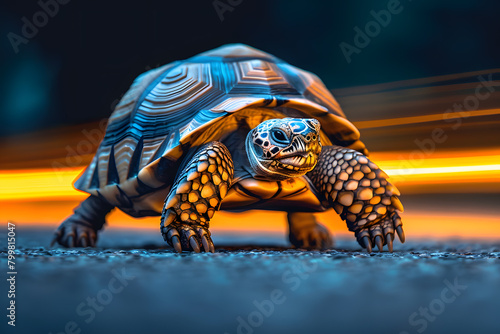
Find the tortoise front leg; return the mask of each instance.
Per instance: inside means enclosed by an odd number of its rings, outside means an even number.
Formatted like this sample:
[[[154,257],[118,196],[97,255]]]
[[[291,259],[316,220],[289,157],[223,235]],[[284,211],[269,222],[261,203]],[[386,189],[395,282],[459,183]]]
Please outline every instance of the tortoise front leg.
[[[362,154],[356,151],[342,147],[330,146],[322,149],[317,166],[308,175],[316,188],[324,198],[347,223],[349,230],[355,232],[358,243],[370,252],[374,244],[381,250],[386,243],[390,252],[393,248],[394,231],[403,243],[405,239],[401,219],[397,211],[403,212],[403,207],[398,198],[400,194],[396,187],[387,181],[388,176],[375,164]]]
[[[163,208],[160,228],[164,239],[179,253],[185,250],[192,250],[198,253],[203,248],[205,252],[215,252],[209,229],[209,221],[220,207],[222,201],[226,195],[232,182],[234,170],[231,155],[226,146],[219,142],[215,141],[201,146],[176,179]]]

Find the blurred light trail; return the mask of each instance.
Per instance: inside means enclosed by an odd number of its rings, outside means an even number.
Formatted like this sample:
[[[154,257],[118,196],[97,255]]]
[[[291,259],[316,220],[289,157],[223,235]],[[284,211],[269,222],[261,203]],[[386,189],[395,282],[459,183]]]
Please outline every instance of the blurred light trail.
[[[402,168],[405,164],[405,160],[394,159],[397,153],[392,154],[382,153],[385,158],[393,158],[388,160],[374,159],[398,187],[402,188],[406,185],[430,186],[441,183],[454,183],[461,185],[468,183],[476,183],[477,191],[481,191],[481,182],[490,185],[494,184],[500,193],[500,153],[486,156],[472,156],[424,159],[418,162],[419,166],[414,168],[411,164],[406,168]],[[13,170],[0,171],[0,200],[6,201],[13,200],[83,200],[87,195],[73,188],[72,184],[85,167],[72,167],[74,168],[53,169]],[[470,164],[475,161],[479,164]],[[449,154],[457,154],[452,152]]]
[[[447,167],[422,168],[414,169],[415,170],[407,169],[389,169],[389,175],[408,175],[431,174],[448,174],[466,172],[471,172],[494,171],[500,171],[500,163],[495,165],[489,165],[469,166]]]
[[[359,129],[393,126],[430,122],[448,120],[462,118],[467,118],[477,116],[483,116],[500,115],[500,109],[489,109],[485,110],[478,110],[468,111],[460,113],[459,112],[453,113],[443,113],[427,115],[405,117],[386,119],[374,120],[358,121],[352,123]]]
[[[403,217],[404,228],[408,239],[413,240],[420,238],[457,238],[487,240],[500,239],[500,219],[497,209],[482,211],[459,203],[460,210],[453,204],[443,206],[438,210],[431,210],[424,205],[418,206],[413,205],[413,210],[406,210]],[[213,235],[228,234],[236,236],[263,235],[280,235],[285,239],[287,234],[286,213],[282,212],[253,210],[242,213],[218,212],[210,223]],[[72,209],[79,204],[79,200],[67,200],[63,201],[12,201],[5,205],[0,204],[0,220],[16,222],[18,226],[28,228],[55,229],[67,217],[72,213]],[[113,210],[107,217],[107,224],[105,228],[104,235],[108,229],[115,230],[133,230],[147,232],[158,236],[158,243],[163,242],[159,232],[159,217],[132,218],[119,210]],[[332,209],[315,215],[332,233],[336,237],[352,238],[353,234],[347,231],[345,224]],[[476,222],[480,222],[479,229]],[[47,245],[51,242],[48,238]]]
[[[15,170],[4,171],[0,172],[0,200],[16,200],[25,199],[29,200],[33,199],[44,200],[65,199],[69,200],[76,199],[84,199],[87,195],[73,188],[72,184],[76,177],[83,171],[83,167],[77,168],[72,168],[60,169],[56,171],[52,169]]]

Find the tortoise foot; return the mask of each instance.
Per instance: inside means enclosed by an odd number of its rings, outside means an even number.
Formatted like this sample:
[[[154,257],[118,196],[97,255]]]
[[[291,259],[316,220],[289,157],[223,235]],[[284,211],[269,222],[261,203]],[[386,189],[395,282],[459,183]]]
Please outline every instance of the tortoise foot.
[[[170,224],[170,225],[162,229],[162,234],[165,241],[179,253],[183,251],[192,251],[199,253],[202,251],[214,253],[215,249],[209,230],[207,228],[194,226],[187,224]]]
[[[290,242],[297,248],[308,249],[327,249],[333,247],[333,240],[327,228],[323,225],[319,223],[314,224],[316,225],[305,227],[294,233],[290,232],[289,237]]]
[[[325,249],[333,247],[333,240],[327,228],[318,222],[312,213],[290,212],[287,217],[289,224],[289,239],[294,247],[306,249]]]
[[[393,252],[393,245],[394,235],[396,232],[400,240],[403,244],[405,241],[405,236],[399,214],[396,212],[391,213],[393,214],[387,216],[379,222],[366,228],[361,229],[355,233],[356,238],[361,247],[366,248],[368,252],[371,252],[373,247],[377,246],[378,249],[381,253],[383,250],[383,246],[386,245],[389,252]]]
[[[97,240],[97,231],[92,227],[88,225],[77,222],[71,221],[71,217],[63,222],[56,231],[52,241],[50,245],[52,247],[56,243],[64,247],[95,247]]]

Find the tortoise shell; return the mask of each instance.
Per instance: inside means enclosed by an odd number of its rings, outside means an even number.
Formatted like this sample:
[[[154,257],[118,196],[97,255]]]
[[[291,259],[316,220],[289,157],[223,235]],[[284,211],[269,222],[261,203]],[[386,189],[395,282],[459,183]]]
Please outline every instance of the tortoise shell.
[[[269,118],[299,117],[316,118],[321,122],[321,138],[323,145],[339,145],[365,152],[364,144],[359,140],[359,131],[346,118],[339,105],[318,77],[311,73],[295,67],[267,53],[242,44],[229,44],[185,60],[171,63],[144,73],[136,78],[109,118],[106,133],[91,163],[75,182],[75,188],[102,197],[110,203],[123,209],[132,207],[132,201],[163,188],[162,197],[172,183],[180,163],[190,148],[214,140],[219,140],[224,134],[235,130],[242,119],[252,128]],[[147,212],[127,212],[136,216],[148,214]]]

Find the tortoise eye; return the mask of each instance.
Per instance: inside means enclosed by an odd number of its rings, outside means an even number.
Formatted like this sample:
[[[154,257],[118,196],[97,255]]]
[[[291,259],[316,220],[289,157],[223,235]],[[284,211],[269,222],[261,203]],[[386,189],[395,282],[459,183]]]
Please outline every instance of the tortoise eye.
[[[287,135],[281,130],[277,129],[276,129],[271,132],[272,139],[278,143],[284,144],[288,144],[289,142]]]

